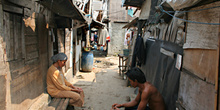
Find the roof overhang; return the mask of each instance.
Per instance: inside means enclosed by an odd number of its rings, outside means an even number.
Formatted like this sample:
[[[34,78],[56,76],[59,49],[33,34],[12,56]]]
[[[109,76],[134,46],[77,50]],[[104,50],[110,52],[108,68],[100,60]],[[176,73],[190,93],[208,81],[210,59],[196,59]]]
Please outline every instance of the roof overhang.
[[[134,19],[123,27],[121,28],[128,28],[128,29],[132,27],[137,27],[137,25],[138,17]]]
[[[124,0],[123,6],[130,6],[137,7],[141,7],[143,3],[145,0]]]
[[[97,28],[101,28],[105,27],[105,24],[96,20],[92,19],[92,21],[90,25],[90,28],[94,28],[92,27]]]
[[[61,16],[73,19],[78,20],[82,22],[86,22],[86,21],[83,14],[81,12],[79,8],[73,3],[69,0],[40,0],[39,3],[48,8],[53,12],[60,16]]]

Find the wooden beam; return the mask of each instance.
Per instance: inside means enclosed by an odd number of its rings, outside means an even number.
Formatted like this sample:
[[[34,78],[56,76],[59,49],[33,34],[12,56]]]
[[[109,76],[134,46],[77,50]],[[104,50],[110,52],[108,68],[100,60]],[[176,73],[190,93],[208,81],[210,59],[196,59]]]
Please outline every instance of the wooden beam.
[[[136,13],[139,9],[137,7],[133,14],[134,16]]]
[[[7,1],[15,4],[20,6],[30,8],[35,8],[33,7],[32,6],[32,1],[30,0],[7,0]],[[36,1],[37,0],[35,0],[35,1]]]
[[[220,50],[220,24],[219,26],[218,41],[217,57],[216,63],[217,63],[216,69],[216,73],[215,88],[215,110],[218,110],[218,108],[219,104],[218,106],[219,100],[219,63],[220,59],[219,58],[220,52],[219,54]],[[220,15],[219,17],[219,24],[220,22]]]
[[[3,10],[6,11],[19,14],[23,14],[23,9],[18,7],[7,5],[3,5]]]

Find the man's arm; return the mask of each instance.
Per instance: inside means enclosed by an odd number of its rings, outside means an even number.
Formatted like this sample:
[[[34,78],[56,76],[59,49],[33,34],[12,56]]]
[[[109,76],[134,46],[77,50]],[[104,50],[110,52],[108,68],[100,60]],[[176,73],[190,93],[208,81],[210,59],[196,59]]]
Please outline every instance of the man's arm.
[[[134,107],[134,106],[138,105],[139,101],[140,103],[141,96],[140,92],[139,92],[135,99],[129,102],[123,104],[119,104],[115,107]]]
[[[150,98],[150,94],[148,90],[147,92],[142,92],[141,99],[141,101],[140,102],[137,110],[145,110],[146,107],[148,103]]]

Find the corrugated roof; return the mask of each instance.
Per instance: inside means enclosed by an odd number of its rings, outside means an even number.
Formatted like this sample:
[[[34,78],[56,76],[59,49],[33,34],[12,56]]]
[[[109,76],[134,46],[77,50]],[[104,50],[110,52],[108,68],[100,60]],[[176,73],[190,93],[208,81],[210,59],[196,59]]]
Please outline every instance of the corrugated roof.
[[[55,13],[60,16],[66,17],[78,20],[84,22],[86,21],[83,14],[81,13],[79,8],[69,0],[40,0],[39,3],[48,8]]]
[[[140,7],[142,6],[142,3],[146,0],[125,0],[123,6],[127,6]]]
[[[134,19],[123,27],[124,28],[136,27],[137,25],[138,17]]]

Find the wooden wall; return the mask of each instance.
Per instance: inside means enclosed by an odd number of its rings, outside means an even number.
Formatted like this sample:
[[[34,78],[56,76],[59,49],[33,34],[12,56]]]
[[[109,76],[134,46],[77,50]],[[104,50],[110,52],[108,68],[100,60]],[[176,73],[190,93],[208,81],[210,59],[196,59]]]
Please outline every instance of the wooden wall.
[[[217,92],[214,87],[218,88],[216,79],[219,69],[219,55],[218,51],[219,47],[219,25],[212,25],[191,23],[187,22],[185,26],[184,21],[178,20],[173,18],[169,24],[163,23],[159,24],[156,26],[154,25],[146,27],[144,37],[147,38],[151,36],[155,38],[159,38],[159,39],[168,41],[173,42],[178,44],[184,48],[183,62],[179,88],[178,99],[177,103],[179,108],[190,110],[211,110],[215,109],[216,97]],[[220,8],[212,8],[210,7],[215,7],[220,5],[220,1],[208,4],[193,8],[188,11],[195,10],[200,10],[202,11],[195,11],[186,13],[187,16],[180,16],[181,18],[193,21],[208,23],[219,23],[220,17]],[[150,33],[146,30],[151,30],[152,33]],[[157,29],[159,29],[159,34],[157,34]],[[202,10],[207,8],[211,9],[206,10]]]
[[[9,62],[10,74],[11,77],[10,82],[10,98],[11,104],[10,109],[19,109],[28,107],[32,103],[28,103],[26,107],[20,103],[27,103],[25,99],[33,99],[40,95],[44,90],[43,83],[43,79],[40,62],[39,50],[42,50],[40,49],[39,48],[38,33],[30,28],[31,27],[25,27],[21,16],[10,13],[4,12],[4,23],[5,21],[4,30],[5,34],[4,35],[6,46],[7,63],[8,62]],[[41,48],[44,49],[45,47]]]
[[[219,57],[217,53],[219,48],[218,42],[219,38],[218,35],[219,26],[213,25],[208,25],[191,23],[187,23],[187,30],[186,41],[184,45],[183,68],[181,75],[178,101],[179,101],[184,109],[195,110],[197,109],[202,110],[215,110],[215,96],[216,74],[218,74],[218,70],[219,68],[217,64],[219,63]],[[194,21],[209,23],[219,23],[220,14],[219,13],[219,8],[215,8],[196,12],[188,12],[188,19]],[[191,9],[192,10],[198,10],[212,7],[220,5],[220,2],[216,2],[214,3],[205,5]]]
[[[38,47],[34,47],[37,49],[38,49],[39,53],[40,69],[41,72],[40,72],[42,75],[42,79],[44,91],[46,91],[46,81],[47,69],[48,69],[50,65],[49,66],[49,61],[48,57],[50,57],[49,54],[49,50],[53,50],[54,49],[49,47],[49,46],[51,43],[51,39],[49,43],[48,39],[49,37],[48,32],[48,28],[47,30],[46,25],[45,16],[43,14],[39,13],[38,15],[37,13],[37,25],[38,23],[37,27],[38,37],[37,35],[38,39],[38,45],[39,43]]]
[[[0,86],[1,90],[0,93],[1,97],[0,98],[0,108],[4,110],[6,109],[6,92],[7,72],[8,70],[7,66],[8,66],[6,62],[5,61],[4,57],[0,57],[0,64],[1,62],[0,71],[1,69],[0,74]],[[4,47],[5,43],[4,45],[3,34],[3,19],[1,18],[3,18],[2,14],[3,16],[2,4],[2,0],[0,0],[0,55],[3,56],[5,55],[3,53],[5,52]]]
[[[65,30],[65,53],[68,57],[68,61],[66,63],[66,68],[65,66],[66,70],[70,69],[70,60],[73,60],[71,59],[70,58],[71,43],[71,29],[70,31],[67,27]]]
[[[0,93],[1,95],[6,96],[0,98],[1,105],[0,103],[1,108],[10,110],[17,109],[17,110],[28,109],[37,97],[44,92],[45,92],[44,88],[46,87],[46,75],[48,67],[48,48],[47,43],[48,35],[48,31],[46,28],[45,15],[37,13],[38,6],[36,2],[32,2],[32,0],[26,1],[21,0],[17,1],[10,1],[18,5],[13,5],[9,2],[3,2],[8,4],[6,6],[12,7],[10,11],[5,6],[1,11],[1,16],[0,20],[3,21],[3,26],[0,27],[1,33],[0,51],[4,49],[4,52],[0,52],[1,56],[5,56],[0,61],[1,64],[3,64],[0,68],[1,71],[0,73],[1,83],[0,87],[3,89]],[[13,8],[23,10],[21,13],[16,13],[19,11],[13,10]],[[21,8],[22,4],[26,6],[26,8]],[[2,73],[3,71],[5,75],[3,77]],[[6,69],[2,69],[3,66]],[[22,3],[27,2],[24,4]]]

